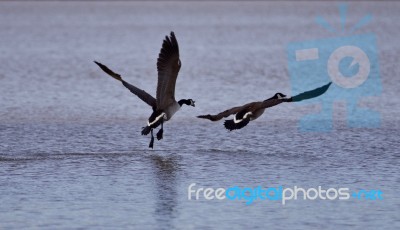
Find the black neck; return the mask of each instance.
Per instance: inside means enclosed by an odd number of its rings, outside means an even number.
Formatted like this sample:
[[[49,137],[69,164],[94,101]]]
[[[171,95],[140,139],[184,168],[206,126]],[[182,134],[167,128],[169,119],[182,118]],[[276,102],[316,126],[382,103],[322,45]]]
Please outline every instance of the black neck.
[[[275,94],[274,96],[263,101],[272,100],[270,99],[275,99]]]
[[[187,99],[182,99],[178,101],[178,103],[181,107],[183,104],[190,105],[191,105],[191,101]]]

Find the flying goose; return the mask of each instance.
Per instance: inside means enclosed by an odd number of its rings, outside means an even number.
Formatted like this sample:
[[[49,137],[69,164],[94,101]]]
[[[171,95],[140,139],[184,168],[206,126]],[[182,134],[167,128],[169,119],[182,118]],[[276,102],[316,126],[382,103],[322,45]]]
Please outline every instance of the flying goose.
[[[142,130],[141,134],[144,135],[151,133],[151,138],[149,148],[153,148],[154,140],[153,129],[154,129],[161,125],[161,127],[157,134],[157,139],[160,140],[163,138],[163,123],[171,119],[171,118],[184,104],[186,105],[195,106],[195,102],[191,99],[182,99],[177,102],[175,99],[175,86],[178,73],[181,67],[181,62],[179,58],[179,47],[174,32],[171,32],[170,37],[166,36],[163,42],[157,62],[158,77],[158,81],[156,93],[156,98],[155,98],[146,92],[123,80],[120,74],[115,73],[106,66],[98,62],[94,61],[101,69],[112,77],[119,81],[134,94],[150,106],[152,107],[153,112],[149,118],[146,126]]]
[[[288,98],[283,93],[277,93],[272,97],[263,101],[255,102],[248,103],[242,106],[238,106],[224,111],[218,114],[214,115],[204,115],[196,116],[199,118],[208,119],[212,121],[217,121],[223,118],[229,117],[231,115],[235,115],[233,119],[229,120],[225,120],[224,124],[225,128],[231,131],[245,127],[251,120],[255,120],[263,114],[266,108],[272,107],[277,105],[283,102],[296,102],[313,98],[317,97],[325,93],[328,89],[332,82],[316,89],[304,92],[295,96]]]

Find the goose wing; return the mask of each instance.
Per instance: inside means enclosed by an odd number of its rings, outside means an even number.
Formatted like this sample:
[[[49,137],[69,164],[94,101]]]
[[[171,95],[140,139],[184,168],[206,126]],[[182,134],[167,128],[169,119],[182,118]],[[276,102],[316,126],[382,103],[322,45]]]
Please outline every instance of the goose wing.
[[[101,63],[100,63],[96,61],[93,62],[98,65],[105,73],[109,74],[109,75],[117,80],[121,81],[122,79],[120,75],[114,72],[106,66]]]
[[[157,103],[157,109],[161,110],[166,108],[171,104],[175,102],[175,87],[176,81],[181,65],[179,57],[179,50],[178,43],[176,39],[175,35],[172,31],[169,38],[167,35],[163,42],[159,55],[157,62],[158,77],[158,81],[156,97]]]
[[[319,96],[325,93],[329,88],[332,83],[333,82],[330,82],[327,84],[312,90],[301,93],[295,96],[291,97],[291,102],[296,102],[300,101],[314,98]]]
[[[206,115],[202,115],[196,116],[199,118],[208,119],[212,121],[217,121],[221,119],[237,113],[245,109],[249,109],[253,107],[257,102],[251,102],[253,103],[249,103],[242,106],[239,106],[228,109],[218,114],[214,115],[210,115],[210,114]]]
[[[133,85],[129,84],[128,82],[124,81],[120,75],[116,73],[111,70],[106,66],[98,62],[94,61],[101,69],[112,77],[122,82],[122,84],[134,94],[140,98],[143,101],[152,107],[153,107],[153,111],[155,109],[156,105],[156,99],[145,91],[138,88]]]

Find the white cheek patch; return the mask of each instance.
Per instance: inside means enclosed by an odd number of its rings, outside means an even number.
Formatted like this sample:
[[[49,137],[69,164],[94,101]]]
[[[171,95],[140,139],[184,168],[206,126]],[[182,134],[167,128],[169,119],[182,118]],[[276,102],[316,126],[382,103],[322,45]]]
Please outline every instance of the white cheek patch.
[[[150,126],[154,124],[160,119],[163,117],[166,118],[166,114],[164,112],[162,113],[154,119],[154,121],[152,122],[148,121],[147,123],[149,127]]]
[[[243,117],[242,119],[237,120],[235,115],[234,119],[234,123],[240,123],[242,120],[247,118],[247,117],[252,115],[252,112],[247,112]]]
[[[283,97],[280,95],[278,95],[278,99],[282,99],[287,98],[285,97],[287,96]]]

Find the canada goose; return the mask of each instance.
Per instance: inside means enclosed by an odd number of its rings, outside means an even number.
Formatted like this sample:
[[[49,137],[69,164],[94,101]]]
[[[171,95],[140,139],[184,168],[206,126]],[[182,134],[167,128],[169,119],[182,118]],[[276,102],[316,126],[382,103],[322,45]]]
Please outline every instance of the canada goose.
[[[161,129],[157,132],[157,139],[160,140],[163,138],[163,123],[171,119],[172,116],[180,109],[183,104],[195,107],[195,102],[191,99],[182,99],[177,102],[175,99],[175,86],[178,73],[181,67],[181,62],[179,56],[179,47],[174,32],[171,32],[170,37],[166,36],[162,45],[157,62],[158,80],[156,95],[156,99],[146,92],[124,81],[120,75],[114,72],[104,65],[95,61],[96,64],[105,72],[117,80],[121,81],[123,85],[147,104],[152,107],[153,112],[149,118],[146,126],[142,130],[141,134],[144,135],[151,133],[151,138],[149,148],[153,148],[154,139],[153,130],[154,129],[161,125]]]
[[[304,92],[290,98],[286,98],[286,95],[281,93],[277,93],[272,97],[263,101],[249,103],[242,106],[234,107],[230,109],[224,111],[216,115],[201,115],[196,117],[201,118],[208,119],[212,121],[217,121],[223,118],[229,117],[231,115],[235,114],[234,119],[229,120],[225,120],[224,124],[225,128],[231,131],[245,127],[251,120],[255,120],[263,114],[266,108],[272,107],[277,105],[283,102],[296,102],[317,97],[325,93],[328,89],[332,82],[316,89]]]

